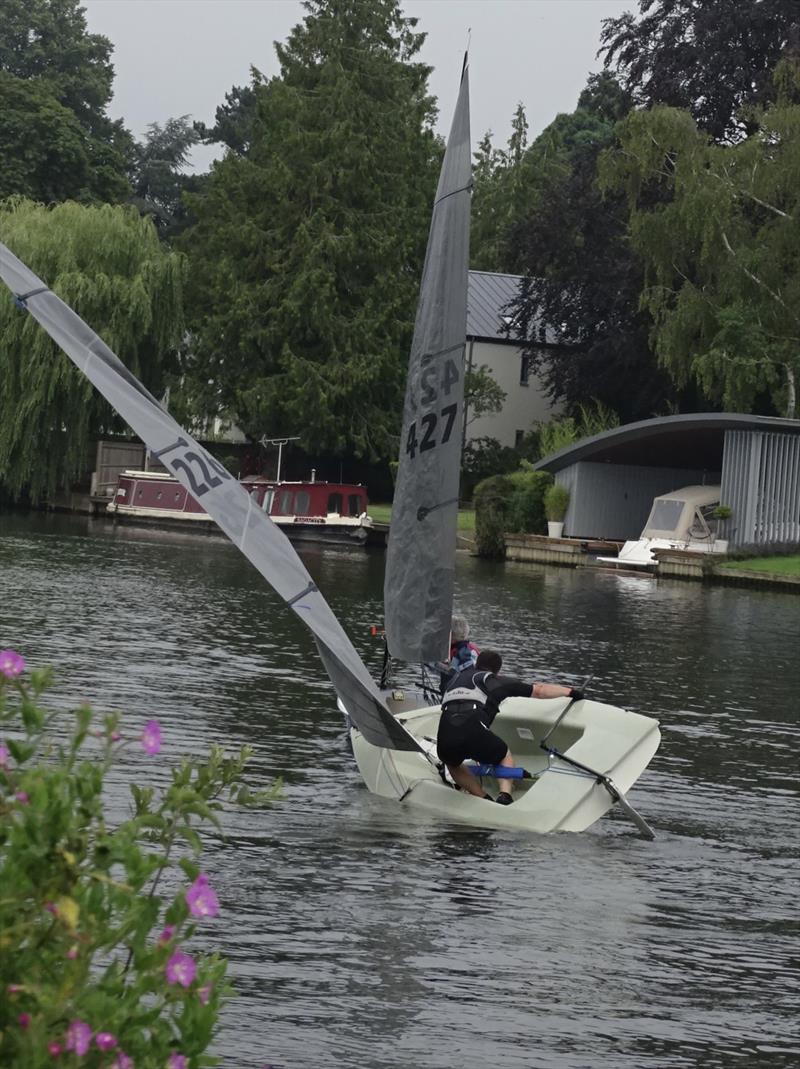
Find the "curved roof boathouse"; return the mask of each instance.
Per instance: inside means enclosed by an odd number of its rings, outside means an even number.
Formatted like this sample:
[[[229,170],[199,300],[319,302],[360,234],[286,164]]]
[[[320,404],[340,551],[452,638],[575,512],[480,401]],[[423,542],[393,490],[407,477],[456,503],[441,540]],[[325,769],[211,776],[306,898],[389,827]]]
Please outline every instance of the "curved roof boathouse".
[[[800,421],[733,413],[668,416],[628,424],[582,440],[539,461],[535,468],[553,473],[556,481],[571,491],[564,531],[567,536],[624,540],[638,538],[655,497],[689,485],[720,485],[720,503],[730,507],[733,515],[720,526],[720,535],[734,545],[800,540]]]

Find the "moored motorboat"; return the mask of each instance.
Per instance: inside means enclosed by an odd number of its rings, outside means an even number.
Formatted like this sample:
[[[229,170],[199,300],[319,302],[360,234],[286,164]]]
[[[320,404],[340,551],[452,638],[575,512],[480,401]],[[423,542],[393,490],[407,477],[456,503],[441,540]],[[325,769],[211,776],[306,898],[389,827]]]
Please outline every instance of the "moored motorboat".
[[[717,538],[714,522],[709,513],[720,503],[720,485],[695,485],[684,487],[655,498],[647,521],[638,539],[626,541],[616,557],[598,556],[598,561],[617,566],[644,569],[654,569],[658,563],[654,551],[661,549],[680,550],[713,554],[727,552],[727,540]]]

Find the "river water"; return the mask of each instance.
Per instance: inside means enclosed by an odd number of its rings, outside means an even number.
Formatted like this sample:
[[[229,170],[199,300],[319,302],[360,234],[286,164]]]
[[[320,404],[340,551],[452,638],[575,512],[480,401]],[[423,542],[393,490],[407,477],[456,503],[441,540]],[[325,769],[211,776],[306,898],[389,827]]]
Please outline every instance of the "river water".
[[[270,809],[229,814],[225,840],[212,840],[204,863],[223,907],[209,926],[212,942],[227,956],[239,996],[225,1010],[215,1048],[224,1066],[332,1069],[469,1069],[495,1064],[508,1069],[668,1069],[691,1066],[785,1069],[800,1065],[798,919],[798,799],[800,600],[790,595],[459,559],[456,604],[469,615],[477,644],[504,651],[507,671],[571,684],[592,673],[591,696],[659,717],[663,746],[630,797],[657,832],[656,842],[643,842],[621,815],[613,812],[584,834],[536,837],[438,824],[365,791],[351,760],[339,715],[309,635],[238,552],[221,538],[118,527],[81,517],[0,515],[0,646],[19,649],[31,663],[57,665],[59,703],[89,699],[99,710],[121,709],[130,734],[153,716],[161,721],[166,743],[157,762],[129,751],[125,773],[158,780],[174,756],[204,753],[212,743],[255,748],[248,779],[259,787],[283,777],[283,800]],[[307,566],[368,663],[378,671],[381,651],[368,628],[382,619],[383,555],[332,549],[303,551]],[[111,804],[122,810],[128,788],[119,780]]]

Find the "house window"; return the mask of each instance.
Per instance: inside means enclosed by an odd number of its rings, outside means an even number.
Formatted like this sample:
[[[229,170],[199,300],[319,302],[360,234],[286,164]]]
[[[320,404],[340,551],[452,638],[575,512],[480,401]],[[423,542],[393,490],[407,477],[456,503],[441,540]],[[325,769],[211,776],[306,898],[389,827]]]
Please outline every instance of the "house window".
[[[520,385],[527,386],[529,385],[530,368],[530,359],[528,355],[521,355],[520,372]]]
[[[310,497],[309,493],[305,491],[299,491],[296,495],[296,501],[295,510],[296,514],[305,516],[309,515]]]
[[[342,495],[339,493],[330,493],[328,500],[327,512],[330,514],[341,514],[342,510]]]
[[[525,431],[519,429],[515,431],[515,448],[519,447],[523,440],[525,435]]]

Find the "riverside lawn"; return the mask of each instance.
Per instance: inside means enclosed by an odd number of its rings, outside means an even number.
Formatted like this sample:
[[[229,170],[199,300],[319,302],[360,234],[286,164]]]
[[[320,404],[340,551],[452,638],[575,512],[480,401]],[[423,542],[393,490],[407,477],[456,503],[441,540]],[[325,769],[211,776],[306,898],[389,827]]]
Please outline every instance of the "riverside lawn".
[[[107,826],[103,798],[104,779],[123,747],[137,744],[155,761],[163,745],[158,721],[149,721],[138,740],[122,733],[119,714],[107,714],[99,727],[89,705],[78,707],[66,738],[50,733],[55,721],[64,715],[44,709],[40,699],[53,680],[50,668],[31,671],[26,680],[24,659],[13,650],[0,650],[0,1064],[6,1069],[197,1069],[218,1064],[207,1053],[221,1008],[232,992],[225,979],[227,961],[218,954],[192,953],[190,944],[197,927],[217,915],[220,905],[210,879],[199,867],[203,825],[219,828],[218,814],[225,800],[247,806],[268,804],[279,797],[280,785],[252,794],[242,779],[249,748],[230,758],[215,746],[205,762],[184,760],[171,772],[171,783],[161,792],[131,783],[132,817],[113,829]],[[163,874],[172,867],[178,887],[174,894],[158,893]]]

